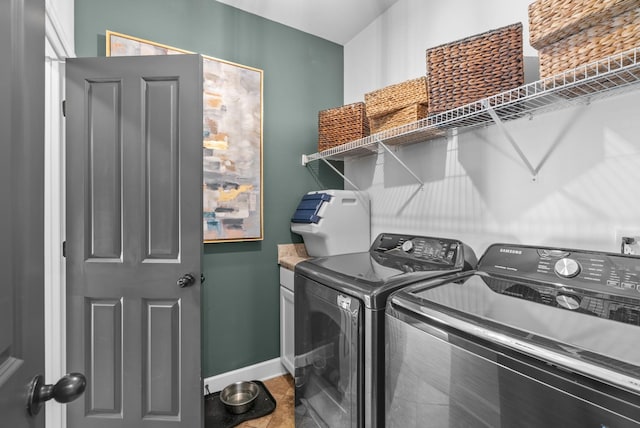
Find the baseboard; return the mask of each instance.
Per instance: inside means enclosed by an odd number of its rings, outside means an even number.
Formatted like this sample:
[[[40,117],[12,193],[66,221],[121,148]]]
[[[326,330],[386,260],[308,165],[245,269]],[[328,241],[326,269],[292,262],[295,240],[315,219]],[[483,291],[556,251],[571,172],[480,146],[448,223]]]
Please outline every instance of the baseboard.
[[[203,381],[204,394],[207,395],[207,386],[209,392],[213,393],[221,390],[226,386],[235,382],[250,380],[264,380],[283,375],[288,372],[282,364],[280,358],[274,358],[274,359],[266,361],[250,366],[245,367],[207,378]]]

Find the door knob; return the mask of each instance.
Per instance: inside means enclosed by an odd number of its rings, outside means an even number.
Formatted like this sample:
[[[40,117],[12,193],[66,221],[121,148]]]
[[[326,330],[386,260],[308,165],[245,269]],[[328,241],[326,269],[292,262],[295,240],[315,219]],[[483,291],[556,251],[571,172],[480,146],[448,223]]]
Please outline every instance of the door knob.
[[[177,280],[177,285],[182,288],[190,286],[194,284],[195,282],[195,277],[189,273],[185,274]]]
[[[86,387],[86,379],[84,375],[80,373],[69,373],[64,376],[54,385],[44,383],[44,377],[40,375],[35,376],[30,385],[29,390],[27,406],[28,413],[32,416],[37,415],[45,402],[53,398],[60,403],[68,403],[78,398],[84,391]]]

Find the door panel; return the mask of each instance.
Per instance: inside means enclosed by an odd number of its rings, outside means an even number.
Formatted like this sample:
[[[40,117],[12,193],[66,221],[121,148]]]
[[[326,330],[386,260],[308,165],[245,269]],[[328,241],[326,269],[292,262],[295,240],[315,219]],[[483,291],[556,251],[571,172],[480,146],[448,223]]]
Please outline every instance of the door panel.
[[[88,219],[86,236],[90,259],[119,259],[122,253],[122,227],[121,223],[122,197],[121,178],[122,174],[121,153],[122,140],[121,81],[87,81],[88,139],[89,149],[88,176],[89,180],[88,187],[90,206],[87,213]],[[76,168],[73,164],[69,168]]]
[[[0,2],[0,103],[0,235],[0,356],[0,426],[16,428],[36,428],[44,426],[44,410],[32,418],[27,414],[26,401],[27,386],[34,377],[44,372],[44,253],[43,249],[44,231],[44,73],[45,67],[44,0],[10,0]]]
[[[163,301],[151,300],[145,302],[145,314],[143,362],[145,366],[143,370],[143,396],[145,397],[143,415],[147,416],[160,415],[177,417],[179,409],[179,397],[176,390],[173,386],[178,382],[179,370],[179,329],[180,309],[178,301]]]
[[[88,389],[84,394],[87,401],[87,410],[89,414],[109,414],[116,415],[121,413],[122,409],[122,321],[122,308],[120,300],[112,299],[85,299],[85,318],[89,323],[86,336],[84,353],[92,364],[85,368],[85,375],[92,380]]]
[[[179,140],[175,130],[179,129],[178,109],[174,108],[179,85],[175,78],[166,80],[145,81],[147,100],[146,99],[144,138],[146,155],[145,160],[148,173],[145,183],[146,230],[147,238],[146,259],[165,259],[177,261],[179,254],[179,178],[178,172],[179,150]]]
[[[68,353],[69,366],[87,375],[88,385],[83,404],[69,409],[69,427],[164,427],[187,428],[202,426],[202,390],[200,372],[200,284],[202,241],[202,96],[201,58],[196,55],[128,57],[70,59],[67,63],[67,222]],[[184,288],[177,285],[177,280],[186,273],[193,275],[196,283]]]

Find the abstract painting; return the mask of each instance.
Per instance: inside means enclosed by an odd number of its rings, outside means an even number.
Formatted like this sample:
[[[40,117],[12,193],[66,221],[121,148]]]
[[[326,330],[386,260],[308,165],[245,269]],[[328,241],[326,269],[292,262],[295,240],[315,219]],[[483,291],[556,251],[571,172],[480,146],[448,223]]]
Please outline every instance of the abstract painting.
[[[263,240],[262,199],[262,137],[263,121],[262,114],[263,74],[262,70],[203,55],[203,239],[205,243],[256,240]],[[106,51],[109,56],[166,55],[192,53],[188,51],[111,31],[106,31]]]

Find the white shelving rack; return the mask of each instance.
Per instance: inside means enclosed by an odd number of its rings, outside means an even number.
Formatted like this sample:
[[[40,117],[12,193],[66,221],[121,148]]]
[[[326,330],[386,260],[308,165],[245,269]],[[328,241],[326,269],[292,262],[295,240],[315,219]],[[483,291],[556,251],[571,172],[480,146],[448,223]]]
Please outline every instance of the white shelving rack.
[[[579,67],[560,74],[518,87],[442,113],[432,115],[424,119],[387,130],[317,153],[302,156],[302,165],[319,160],[324,161],[351,184],[328,160],[343,160],[349,157],[378,153],[378,145],[389,153],[422,185],[421,181],[393,152],[389,146],[421,142],[444,136],[451,130],[496,125],[504,132],[506,137],[535,177],[537,173],[503,125],[503,122],[531,116],[535,113],[541,113],[565,108],[578,104],[587,104],[595,100],[615,95],[632,88],[640,88],[640,47],[638,47]]]

